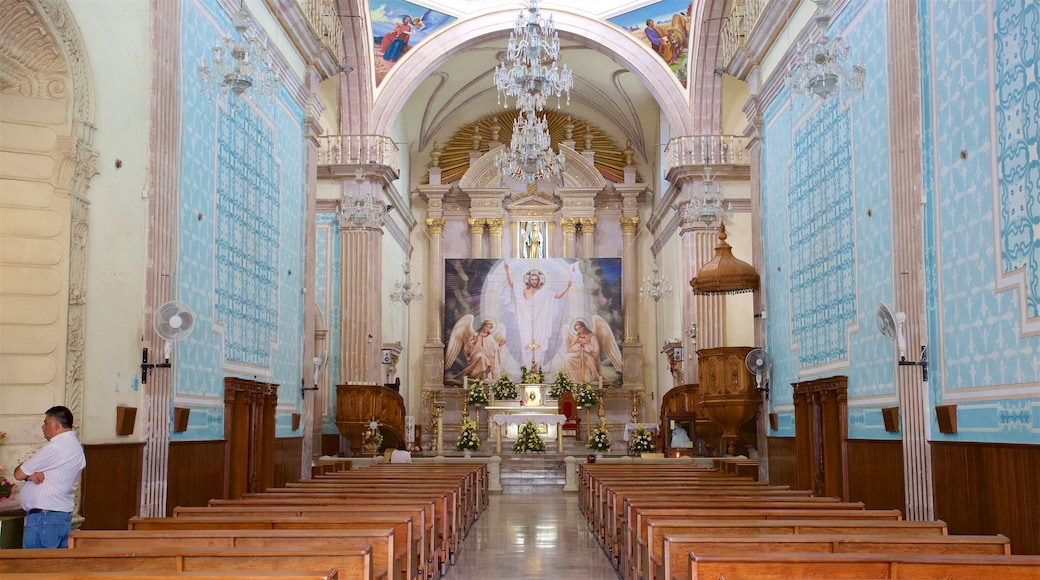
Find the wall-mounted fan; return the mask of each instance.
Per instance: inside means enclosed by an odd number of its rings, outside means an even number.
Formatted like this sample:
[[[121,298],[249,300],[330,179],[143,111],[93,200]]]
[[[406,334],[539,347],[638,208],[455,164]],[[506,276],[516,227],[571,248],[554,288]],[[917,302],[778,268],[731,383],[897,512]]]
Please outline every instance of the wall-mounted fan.
[[[144,347],[142,357],[142,384],[147,383],[148,372],[151,368],[171,368],[170,358],[172,353],[172,344],[185,338],[191,334],[195,324],[195,315],[187,305],[176,301],[170,301],[158,307],[153,316],[153,328],[158,335],[165,340],[163,363],[149,363],[148,349]]]
[[[306,391],[314,391],[319,390],[318,383],[322,373],[328,361],[328,352],[326,350],[321,352],[319,356],[314,356],[312,362],[314,366],[313,373],[313,382],[311,387],[305,387],[304,380],[301,376],[301,399],[304,398]]]
[[[927,382],[927,347],[922,345],[920,359],[916,361],[907,361],[906,356],[906,342],[903,332],[903,326],[907,317],[903,312],[893,311],[882,301],[878,306],[876,316],[878,328],[885,337],[896,342],[899,354],[897,363],[901,366],[922,366],[923,380]]]
[[[748,353],[745,359],[745,363],[748,370],[756,375],[756,391],[761,392],[765,392],[767,397],[769,389],[768,382],[768,376],[771,365],[771,360],[767,352],[763,349],[759,348],[755,348]],[[765,376],[765,381],[762,380]]]

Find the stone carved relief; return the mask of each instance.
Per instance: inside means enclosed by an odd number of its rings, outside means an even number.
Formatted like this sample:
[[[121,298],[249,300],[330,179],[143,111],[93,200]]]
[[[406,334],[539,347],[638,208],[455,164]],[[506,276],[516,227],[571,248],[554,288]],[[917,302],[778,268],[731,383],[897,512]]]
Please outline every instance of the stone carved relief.
[[[42,18],[35,2],[4,0],[0,3],[0,63],[0,91],[16,93],[27,97],[60,100],[66,100],[69,96],[69,72],[59,40],[52,36],[51,27]]]

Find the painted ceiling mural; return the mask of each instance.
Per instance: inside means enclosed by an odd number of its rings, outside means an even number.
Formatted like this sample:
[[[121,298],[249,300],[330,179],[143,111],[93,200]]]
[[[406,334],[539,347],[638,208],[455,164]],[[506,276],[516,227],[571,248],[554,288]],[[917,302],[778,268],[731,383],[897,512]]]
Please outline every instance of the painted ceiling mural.
[[[609,19],[609,22],[628,31],[639,40],[652,48],[677,77],[684,87],[687,86],[689,47],[690,43],[692,3],[681,0],[663,0]]]
[[[454,17],[402,0],[388,0],[370,5],[370,20],[373,32],[376,83],[379,84],[405,53],[425,40],[432,32],[445,27],[454,21]]]

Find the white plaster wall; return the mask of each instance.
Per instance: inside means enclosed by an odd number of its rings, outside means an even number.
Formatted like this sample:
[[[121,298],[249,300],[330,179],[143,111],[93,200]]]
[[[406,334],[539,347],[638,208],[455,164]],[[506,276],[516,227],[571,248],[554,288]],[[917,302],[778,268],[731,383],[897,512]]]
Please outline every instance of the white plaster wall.
[[[95,146],[100,155],[97,167],[99,174],[93,178],[87,195],[90,200],[90,231],[88,236],[84,416],[79,419],[81,440],[91,443],[142,438],[139,428],[130,438],[115,436],[115,405],[140,406],[140,390],[136,390],[140,373],[142,320],[130,313],[143,312],[146,248],[146,188],[149,153],[150,28],[149,3],[138,0],[69,0],[68,4],[79,26],[91,67],[96,130]]]

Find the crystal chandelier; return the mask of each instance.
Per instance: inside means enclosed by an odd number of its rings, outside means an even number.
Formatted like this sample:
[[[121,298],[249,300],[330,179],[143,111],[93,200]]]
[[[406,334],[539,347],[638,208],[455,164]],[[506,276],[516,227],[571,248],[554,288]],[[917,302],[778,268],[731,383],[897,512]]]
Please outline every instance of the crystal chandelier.
[[[553,152],[545,118],[536,116],[528,111],[521,111],[514,123],[510,147],[507,151],[501,152],[495,160],[497,166],[501,172],[516,179],[531,182],[550,177],[557,174],[563,169],[565,161],[564,155]]]
[[[506,56],[510,64],[503,62],[495,69],[494,80],[500,103],[508,106],[510,99],[515,98],[515,106],[520,112],[515,122],[509,149],[500,153],[496,159],[496,164],[503,174],[529,183],[559,174],[564,168],[564,156],[553,152],[546,119],[535,114],[541,111],[550,95],[557,97],[558,108],[565,94],[569,105],[569,95],[573,82],[573,75],[566,65],[559,66],[560,41],[551,16],[547,19],[542,18],[538,8],[538,0],[529,0],[526,8],[520,11],[506,50]]]
[[[421,288],[421,282],[411,282],[409,277],[410,271],[410,265],[407,261],[403,266],[405,277],[404,281],[398,281],[395,285],[395,290],[389,295],[392,301],[409,305],[412,301],[421,302],[424,297]]]
[[[825,33],[831,19],[828,9],[829,0],[814,0],[817,6],[813,20],[819,31],[819,36],[806,48],[794,58],[788,72],[787,83],[796,95],[815,95],[825,100],[836,91],[840,94],[862,94],[864,88],[865,68],[858,64],[849,66],[848,61],[850,47],[847,41],[840,36],[830,39]]]
[[[671,295],[672,289],[666,276],[658,279],[658,266],[656,260],[653,260],[651,264],[652,272],[652,276],[647,276],[643,279],[640,290],[640,296],[644,298],[651,298],[656,304],[662,297]]]
[[[551,14],[548,19],[542,19],[538,7],[538,0],[529,0],[526,12],[521,9],[507,47],[506,55],[511,64],[509,68],[504,61],[495,70],[494,81],[499,93],[499,102],[508,106],[508,98],[516,98],[516,108],[523,110],[542,110],[549,96],[556,96],[559,103],[565,93],[569,105],[569,92],[573,84],[573,75],[565,63],[561,68],[557,63],[560,51],[560,43]]]
[[[200,58],[200,63],[197,73],[203,92],[212,95],[219,92],[228,91],[237,96],[243,95],[247,90],[264,97],[271,97],[281,83],[280,75],[272,63],[271,55],[263,38],[253,29],[248,13],[240,6],[233,16],[233,26],[236,31],[236,39],[226,37],[212,48],[211,63],[207,64],[205,58]]]
[[[366,226],[381,227],[385,209],[370,192],[364,192],[365,177],[362,168],[358,166],[355,177],[356,187],[353,193],[347,192],[340,202],[337,212],[338,220],[343,224],[361,227]]]
[[[721,220],[726,212],[723,206],[724,198],[719,184],[711,177],[710,167],[705,166],[703,188],[700,194],[695,193],[687,204],[684,213],[683,218],[688,221],[701,221],[707,226],[711,226]]]

